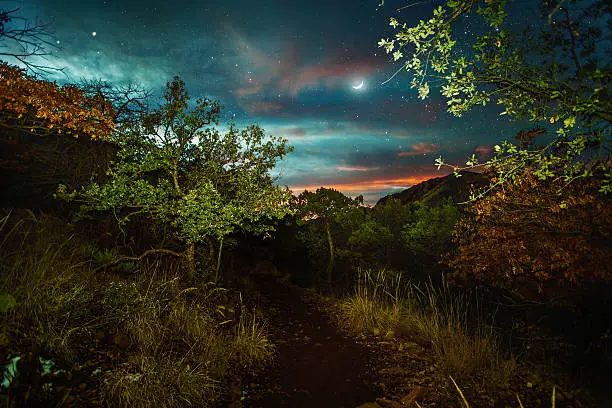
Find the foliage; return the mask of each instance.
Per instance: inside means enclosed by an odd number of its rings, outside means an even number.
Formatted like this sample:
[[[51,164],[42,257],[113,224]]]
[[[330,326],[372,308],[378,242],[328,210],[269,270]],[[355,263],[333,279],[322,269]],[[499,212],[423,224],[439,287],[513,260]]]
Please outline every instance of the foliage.
[[[267,234],[274,228],[267,220],[281,218],[288,213],[289,191],[275,186],[268,172],[291,148],[286,146],[286,140],[268,135],[256,124],[239,131],[233,124],[223,136],[218,129],[210,126],[217,123],[221,106],[206,98],[199,99],[193,108],[189,108],[189,96],[181,79],[176,77],[166,87],[165,104],[144,115],[141,121],[123,123],[114,137],[120,148],[117,162],[107,172],[109,181],[105,183],[94,181],[79,190],[71,190],[66,186],[60,186],[57,196],[70,200],[79,200],[83,214],[98,210],[113,211],[122,225],[132,220],[136,215],[143,214],[155,221],[172,227],[178,238],[190,248],[210,238],[221,239],[239,228],[257,234]]]
[[[101,384],[92,397],[98,401],[78,401],[85,405],[100,405],[99,396],[107,406],[165,407],[194,407],[215,406],[222,392],[223,379],[240,369],[257,367],[271,358],[271,348],[256,310],[252,313],[235,313],[242,305],[237,295],[212,283],[183,287],[176,271],[159,261],[141,264],[142,273],[131,279],[123,279],[107,274],[95,274],[90,266],[92,260],[83,257],[92,250],[79,234],[63,220],[46,215],[29,213],[25,216],[14,214],[0,220],[0,293],[10,292],[17,302],[7,313],[0,313],[0,350],[3,355],[34,356],[34,361],[44,362],[39,356],[52,359],[58,363],[58,369],[49,375],[41,372],[42,381],[22,383],[25,373],[11,376],[8,395],[17,396],[19,386],[25,385],[30,403],[37,403],[42,406],[56,405],[52,398],[66,399],[64,384]],[[116,346],[100,339],[115,340],[115,335],[122,335],[127,345],[120,353],[106,353]]]
[[[375,220],[389,229],[397,240],[403,228],[406,224],[414,221],[414,213],[416,204],[410,203],[402,204],[400,200],[401,199],[394,198],[387,200],[383,205],[376,205],[371,212],[371,217]]]
[[[612,270],[608,261],[611,255],[612,205],[609,197],[598,193],[600,180],[592,178],[565,186],[562,180],[540,180],[534,170],[524,172],[524,177],[507,185],[505,189],[477,202],[469,209],[471,216],[458,223],[453,234],[458,249],[447,258],[446,262],[455,269],[457,276],[482,280],[493,284],[537,288],[547,282],[557,284],[612,278]]]
[[[394,241],[394,236],[387,226],[379,224],[373,218],[368,216],[364,222],[357,228],[353,230],[348,240],[348,244],[353,251],[360,253],[361,257],[367,264],[372,265],[375,263],[381,263],[388,259],[388,252]]]
[[[401,234],[403,241],[407,248],[425,253],[436,254],[441,253],[450,242],[453,226],[460,217],[459,211],[449,198],[447,202],[435,207],[429,208],[423,205],[418,205],[410,222],[404,225],[404,228]]]
[[[54,83],[42,80],[26,75],[24,71],[0,61],[0,126],[10,129],[15,129],[43,136],[51,134],[68,134],[75,137],[86,136],[95,139],[107,139],[115,128],[113,107],[102,95],[92,96],[87,96],[84,91],[74,85],[65,85],[61,87]]]
[[[294,201],[294,205],[297,210],[297,214],[302,220],[319,219],[326,221],[334,220],[339,216],[346,213],[350,210],[363,204],[363,197],[358,197],[353,199],[332,188],[326,188],[322,187],[313,192],[306,190],[299,195]]]
[[[1,294],[0,297],[0,312],[5,313],[16,306],[17,302],[15,298],[10,294]]]
[[[353,293],[341,301],[339,308],[339,325],[355,335],[372,334],[393,337],[407,337],[420,343],[425,342],[431,344],[438,361],[447,374],[464,377],[471,376],[481,379],[494,386],[506,384],[514,373],[515,361],[504,357],[497,339],[493,332],[483,326],[471,333],[468,329],[468,311],[470,304],[466,296],[450,293],[450,288],[445,283],[439,290],[430,285],[418,287],[403,279],[403,274],[382,269],[360,269]]]
[[[539,0],[540,12],[520,33],[511,19],[512,5],[506,0],[448,0],[434,9],[432,18],[411,27],[391,17],[390,24],[397,31],[393,39],[382,39],[378,44],[397,61],[402,60],[402,68],[413,73],[412,87],[417,89],[421,98],[428,98],[432,86],[439,87],[451,113],[459,117],[475,106],[493,102],[503,106],[506,114],[514,118],[547,124],[556,132],[554,140],[544,148],[530,150],[507,142],[495,148],[499,156],[491,164],[500,164],[498,185],[512,179],[531,166],[539,167],[539,177],[546,179],[562,175],[568,184],[576,179],[593,175],[592,163],[583,156],[599,154],[609,157],[609,151],[599,149],[610,142],[610,122],[612,118],[612,104],[610,98],[612,72],[604,39],[610,23],[610,2],[578,0],[570,2]],[[478,14],[486,28],[474,38],[470,52],[456,33],[464,18]],[[612,175],[608,160],[597,161],[600,172],[604,171],[606,177],[600,188],[602,192],[609,192]],[[451,166],[455,171],[480,165],[474,156],[466,161],[466,167]],[[446,164],[440,156],[436,163],[439,167]]]
[[[349,222],[348,215],[359,215],[351,211],[358,209],[363,203],[363,196],[353,199],[344,195],[340,192],[334,189],[329,189],[321,187],[314,192],[306,190],[293,200],[292,204],[296,212],[298,219],[298,223],[303,224],[310,221],[310,225],[320,224],[323,228],[323,233],[327,242],[327,246],[329,253],[329,259],[327,267],[327,278],[328,284],[331,284],[335,258],[335,246],[332,231],[332,224],[338,224],[340,221]],[[317,245],[312,239],[314,231],[311,230],[309,237],[312,244]]]

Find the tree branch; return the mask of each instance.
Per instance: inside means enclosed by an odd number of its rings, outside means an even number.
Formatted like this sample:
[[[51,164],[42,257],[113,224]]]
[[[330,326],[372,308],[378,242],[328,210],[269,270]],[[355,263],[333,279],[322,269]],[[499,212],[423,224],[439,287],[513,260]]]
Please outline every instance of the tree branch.
[[[127,262],[140,261],[146,257],[155,254],[163,254],[170,255],[181,258],[185,256],[183,255],[185,254],[162,248],[160,249],[151,249],[146,251],[138,256],[122,256],[116,260],[110,263],[101,266],[95,269],[94,273],[107,268],[121,264]]]

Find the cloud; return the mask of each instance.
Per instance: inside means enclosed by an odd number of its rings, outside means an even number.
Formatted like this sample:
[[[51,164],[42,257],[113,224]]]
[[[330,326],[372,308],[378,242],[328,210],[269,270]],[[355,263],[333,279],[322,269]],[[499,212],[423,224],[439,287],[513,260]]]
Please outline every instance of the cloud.
[[[344,172],[363,172],[374,171],[380,169],[380,167],[375,167],[355,166],[336,166],[336,170]]]
[[[483,145],[475,148],[474,152],[479,158],[484,159],[490,157],[493,152],[493,147],[489,145]]]
[[[272,125],[265,128],[271,133],[282,137],[286,137],[291,136],[301,138],[307,135],[308,131],[305,127],[299,126],[276,126]]]
[[[388,178],[369,179],[350,182],[350,181],[345,182],[327,183],[323,185],[316,184],[302,185],[297,185],[289,186],[291,190],[298,193],[305,190],[313,191],[322,186],[335,189],[342,192],[363,192],[379,190],[404,189],[432,178],[444,176],[443,172],[431,173],[411,176]]]
[[[241,105],[248,113],[253,115],[260,114],[272,114],[277,113],[283,110],[283,105],[278,103],[263,101],[253,101],[251,102],[247,102]]]
[[[435,152],[439,149],[439,144],[435,144],[431,143],[422,142],[411,146],[411,151],[406,151],[400,152],[395,155],[399,158],[402,157],[406,157],[419,156],[426,155]]]
[[[340,83],[346,82],[358,77],[363,77],[375,71],[376,68],[371,61],[366,60],[347,62],[328,61],[304,66],[295,71],[288,73],[288,75],[280,79],[279,86],[281,90],[288,91],[295,96],[308,87],[318,86],[322,84],[329,88],[334,87]]]
[[[235,94],[240,97],[244,97],[257,94],[261,91],[263,86],[259,83],[257,83],[252,86],[241,88],[236,89],[232,91]]]

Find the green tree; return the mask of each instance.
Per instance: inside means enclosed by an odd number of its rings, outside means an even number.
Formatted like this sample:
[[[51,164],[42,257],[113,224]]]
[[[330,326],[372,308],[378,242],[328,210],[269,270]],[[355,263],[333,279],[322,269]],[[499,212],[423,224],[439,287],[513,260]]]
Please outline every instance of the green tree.
[[[114,141],[119,145],[118,161],[107,171],[107,182],[93,181],[83,188],[71,191],[65,186],[59,186],[58,197],[82,202],[81,213],[110,209],[116,214],[120,225],[130,222],[136,215],[143,215],[158,223],[170,226],[184,245],[185,250],[177,253],[163,248],[147,252],[142,256],[156,252],[171,253],[185,258],[189,276],[195,273],[195,245],[215,239],[220,243],[216,273],[218,279],[220,257],[224,237],[240,228],[257,234],[266,234],[273,230],[272,223],[266,221],[281,218],[289,212],[290,191],[275,186],[269,170],[291,150],[283,139],[266,135],[262,129],[254,125],[239,131],[233,124],[224,135],[212,126],[218,123],[220,105],[206,98],[198,99],[193,107],[189,107],[190,98],[181,79],[176,77],[166,87],[164,104],[148,113],[142,115],[142,120],[128,121],[120,125]]]
[[[453,227],[460,217],[459,211],[450,198],[446,203],[430,208],[423,205],[418,205],[414,213],[413,221],[404,225],[402,235],[404,245],[411,250],[430,255],[439,255],[451,241]]]
[[[344,195],[340,192],[334,189],[330,189],[321,187],[314,192],[306,190],[299,195],[294,201],[294,205],[297,211],[298,218],[303,222],[319,220],[324,228],[329,252],[329,259],[326,272],[328,284],[331,285],[333,268],[335,259],[335,248],[334,241],[331,229],[332,224],[338,221],[342,214],[347,213],[363,204],[363,196],[353,199]]]
[[[365,221],[353,230],[348,240],[348,245],[354,252],[358,253],[361,260],[362,266],[379,266],[383,267],[388,266],[389,260],[389,254],[393,246],[394,240],[394,236],[388,227],[379,223],[372,217],[368,215]]]
[[[448,105],[448,112],[460,116],[475,106],[493,102],[503,106],[505,115],[542,124],[555,133],[552,141],[541,147],[518,145],[507,142],[495,147],[497,156],[485,165],[494,165],[499,175],[495,187],[514,179],[529,167],[540,180],[562,177],[567,185],[578,178],[592,177],[594,173],[605,172],[605,177],[599,191],[606,193],[612,191],[612,172],[610,168],[610,123],[612,119],[612,105],[610,98],[612,71],[608,46],[606,40],[611,22],[612,7],[608,1],[576,0],[568,1],[538,0],[540,15],[533,15],[520,32],[510,14],[516,10],[508,0],[448,0],[434,9],[431,19],[410,26],[391,17],[390,24],[396,31],[394,37],[382,39],[378,45],[402,64],[399,72],[404,69],[412,73],[412,85],[424,100],[434,87],[439,88]],[[486,28],[478,35],[473,36],[472,49],[462,40],[457,40],[456,30],[467,17],[480,18]],[[467,160],[465,167],[451,166],[455,171],[480,165],[473,156]],[[441,157],[437,161],[438,168],[446,164]],[[416,6],[423,2],[408,5]]]

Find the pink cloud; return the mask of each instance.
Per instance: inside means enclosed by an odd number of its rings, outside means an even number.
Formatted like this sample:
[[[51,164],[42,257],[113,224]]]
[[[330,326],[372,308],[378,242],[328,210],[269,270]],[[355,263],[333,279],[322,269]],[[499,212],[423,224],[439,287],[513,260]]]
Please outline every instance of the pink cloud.
[[[323,84],[327,87],[330,88],[353,77],[365,76],[375,70],[375,66],[369,62],[365,61],[359,62],[327,62],[320,64],[306,66],[292,72],[288,72],[285,77],[280,79],[279,86],[282,90],[288,91],[294,96],[304,89],[308,87]]]
[[[295,127],[279,127],[277,128],[273,127],[269,129],[272,133],[280,135],[286,135],[298,137],[302,137],[306,136],[307,132],[305,128],[297,126]]]
[[[478,146],[474,151],[475,154],[481,158],[485,158],[490,156],[493,152],[493,147],[488,145],[484,145],[482,146]]]
[[[399,152],[395,157],[407,157],[425,155],[435,152],[439,149],[439,144],[421,142],[417,144],[411,146],[411,150],[404,152]]]
[[[407,188],[433,178],[444,176],[449,172],[436,172],[425,174],[402,177],[381,178],[365,180],[359,180],[343,182],[332,182],[323,186],[327,188],[332,188],[342,192],[358,192],[377,191],[395,188]],[[313,191],[322,186],[319,184],[309,184],[311,185],[289,186],[293,192],[298,194],[305,190]]]
[[[380,167],[375,167],[355,166],[338,166],[337,165],[336,170],[340,171],[349,172],[363,172],[372,171],[380,169]]]
[[[235,89],[233,92],[240,97],[243,97],[253,95],[258,93],[262,89],[262,85],[258,83],[252,86],[248,87]]]
[[[261,101],[252,101],[254,102],[249,102],[242,105],[242,106],[248,113],[253,114],[265,113],[278,112],[282,110],[283,106],[279,104],[269,102]]]

